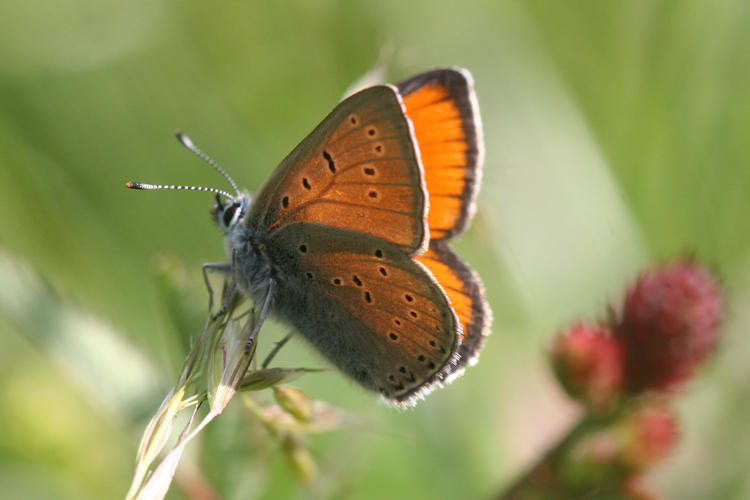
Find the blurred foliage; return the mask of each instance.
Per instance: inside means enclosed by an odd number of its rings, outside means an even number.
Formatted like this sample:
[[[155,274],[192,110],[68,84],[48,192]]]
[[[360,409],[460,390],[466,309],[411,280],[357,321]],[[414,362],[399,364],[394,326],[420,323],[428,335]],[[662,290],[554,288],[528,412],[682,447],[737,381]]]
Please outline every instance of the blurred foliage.
[[[497,320],[480,362],[465,377],[406,413],[386,408],[335,373],[313,374],[295,383],[311,396],[374,422],[373,430],[347,430],[314,437],[310,442],[320,478],[307,487],[295,481],[280,450],[241,405],[232,405],[192,449],[169,497],[185,498],[181,488],[204,481],[225,498],[351,497],[472,498],[494,495],[540,454],[574,417],[551,380],[544,353],[556,329],[576,318],[596,314],[644,264],[676,254],[694,254],[713,265],[726,282],[730,312],[722,351],[683,401],[684,439],[674,457],[649,478],[673,498],[748,498],[750,486],[744,464],[750,463],[750,438],[743,430],[749,418],[750,236],[746,219],[750,209],[750,4],[742,0],[629,1],[339,2],[235,2],[86,0],[0,2],[0,310],[0,428],[0,492],[16,498],[109,498],[125,494],[139,435],[176,375],[199,322],[190,331],[173,317],[176,297],[165,295],[153,258],[165,250],[186,268],[184,299],[200,308],[205,297],[199,264],[225,258],[221,238],[206,216],[210,197],[192,193],[143,193],[124,190],[125,180],[223,186],[223,180],[177,144],[170,135],[178,126],[228,169],[241,186],[254,191],[282,157],[333,107],[347,87],[374,64],[383,45],[395,49],[388,75],[393,82],[434,66],[457,64],[474,72],[488,151],[476,223],[455,246],[482,276]],[[280,366],[326,366],[296,338],[277,357]],[[260,349],[265,352],[288,331],[283,325],[265,324]]]

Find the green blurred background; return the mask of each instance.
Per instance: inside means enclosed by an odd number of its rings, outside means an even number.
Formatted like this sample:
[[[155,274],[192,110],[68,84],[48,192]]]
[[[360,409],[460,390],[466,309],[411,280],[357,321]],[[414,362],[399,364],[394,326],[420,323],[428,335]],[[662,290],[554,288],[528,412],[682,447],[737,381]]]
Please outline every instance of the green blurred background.
[[[306,488],[295,481],[277,447],[237,403],[190,448],[181,477],[185,480],[199,470],[222,498],[480,498],[494,495],[528,465],[576,416],[551,379],[544,352],[555,332],[577,318],[601,316],[640,268],[676,254],[695,254],[717,270],[726,285],[730,306],[721,350],[680,401],[683,437],[676,454],[648,478],[671,498],[750,498],[750,433],[750,339],[750,4],[744,0],[629,1],[343,2],[217,2],[150,0],[1,0],[0,5],[0,485],[6,498],[118,498],[126,492],[141,431],[177,375],[189,341],[201,328],[206,304],[199,264],[224,259],[221,237],[206,215],[212,198],[198,193],[127,191],[125,180],[227,187],[221,178],[179,146],[170,134],[178,127],[225,166],[241,186],[254,190],[288,151],[335,105],[346,88],[375,64],[384,46],[393,49],[387,76],[391,82],[437,66],[461,65],[474,73],[488,151],[476,222],[455,247],[482,275],[495,316],[493,331],[479,363],[462,379],[406,412],[386,408],[335,373],[307,375],[296,386],[369,422],[368,429],[343,430],[310,439],[320,469],[318,481]],[[169,296],[154,262],[165,253],[184,267],[184,297]],[[276,362],[284,366],[324,366],[298,339],[282,351]],[[262,351],[287,331],[281,325],[267,324],[260,341]],[[177,486],[169,497],[186,498]]]

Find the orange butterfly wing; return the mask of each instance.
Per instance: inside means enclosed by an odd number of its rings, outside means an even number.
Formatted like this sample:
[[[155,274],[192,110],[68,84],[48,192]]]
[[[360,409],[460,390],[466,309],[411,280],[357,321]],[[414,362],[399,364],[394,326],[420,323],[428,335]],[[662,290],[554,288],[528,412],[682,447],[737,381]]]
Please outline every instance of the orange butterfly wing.
[[[396,245],[411,256],[425,251],[429,238],[426,222],[427,203],[423,172],[415,146],[411,124],[407,118],[398,92],[393,86],[376,86],[364,90],[344,100],[287,156],[262,188],[251,209],[265,210],[264,214],[250,214],[249,220],[260,221],[265,226],[258,229],[269,233],[291,222],[311,222],[355,231],[377,237]]]
[[[425,180],[429,195],[429,206],[428,220],[431,240],[448,239],[462,232],[471,220],[475,209],[475,200],[481,180],[481,168],[483,159],[482,130],[471,77],[465,69],[440,69],[418,75],[398,84],[408,116],[412,122],[425,173]]]
[[[416,259],[430,270],[447,295],[462,327],[460,334],[461,344],[458,349],[459,357],[459,367],[469,364],[474,364],[489,332],[489,327],[491,320],[491,312],[484,296],[484,288],[477,274],[467,265],[442,241],[432,242],[428,251]]]
[[[421,157],[429,199],[428,225],[431,237],[429,251],[416,258],[429,269],[446,292],[463,328],[462,343],[459,349],[460,366],[475,361],[489,331],[491,312],[484,296],[484,289],[479,278],[447,245],[447,241],[463,231],[468,225],[475,211],[475,201],[480,183],[483,157],[482,129],[471,76],[465,69],[434,69],[398,84],[409,117],[412,121]]]

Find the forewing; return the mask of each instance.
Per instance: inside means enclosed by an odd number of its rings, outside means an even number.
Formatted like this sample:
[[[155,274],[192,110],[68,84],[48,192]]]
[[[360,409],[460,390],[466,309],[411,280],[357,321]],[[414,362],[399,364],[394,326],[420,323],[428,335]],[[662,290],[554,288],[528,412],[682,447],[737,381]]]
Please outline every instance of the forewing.
[[[376,86],[362,91],[341,102],[308,137],[295,148],[274,172],[253,203],[254,212],[248,220],[264,225],[260,229],[269,233],[293,222],[311,222],[368,234],[392,243],[408,254],[419,254],[426,249],[429,239],[426,222],[427,206],[423,172],[413,137],[411,124],[405,114],[398,91],[392,86]]]

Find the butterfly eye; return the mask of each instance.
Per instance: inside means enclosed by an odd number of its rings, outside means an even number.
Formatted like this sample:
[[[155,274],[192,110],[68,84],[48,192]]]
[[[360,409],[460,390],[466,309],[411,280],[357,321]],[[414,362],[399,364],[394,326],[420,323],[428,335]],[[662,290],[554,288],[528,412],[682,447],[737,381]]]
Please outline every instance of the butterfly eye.
[[[235,213],[239,207],[239,203],[232,203],[231,205],[227,206],[222,215],[222,220],[225,227],[229,227],[235,215]]]

